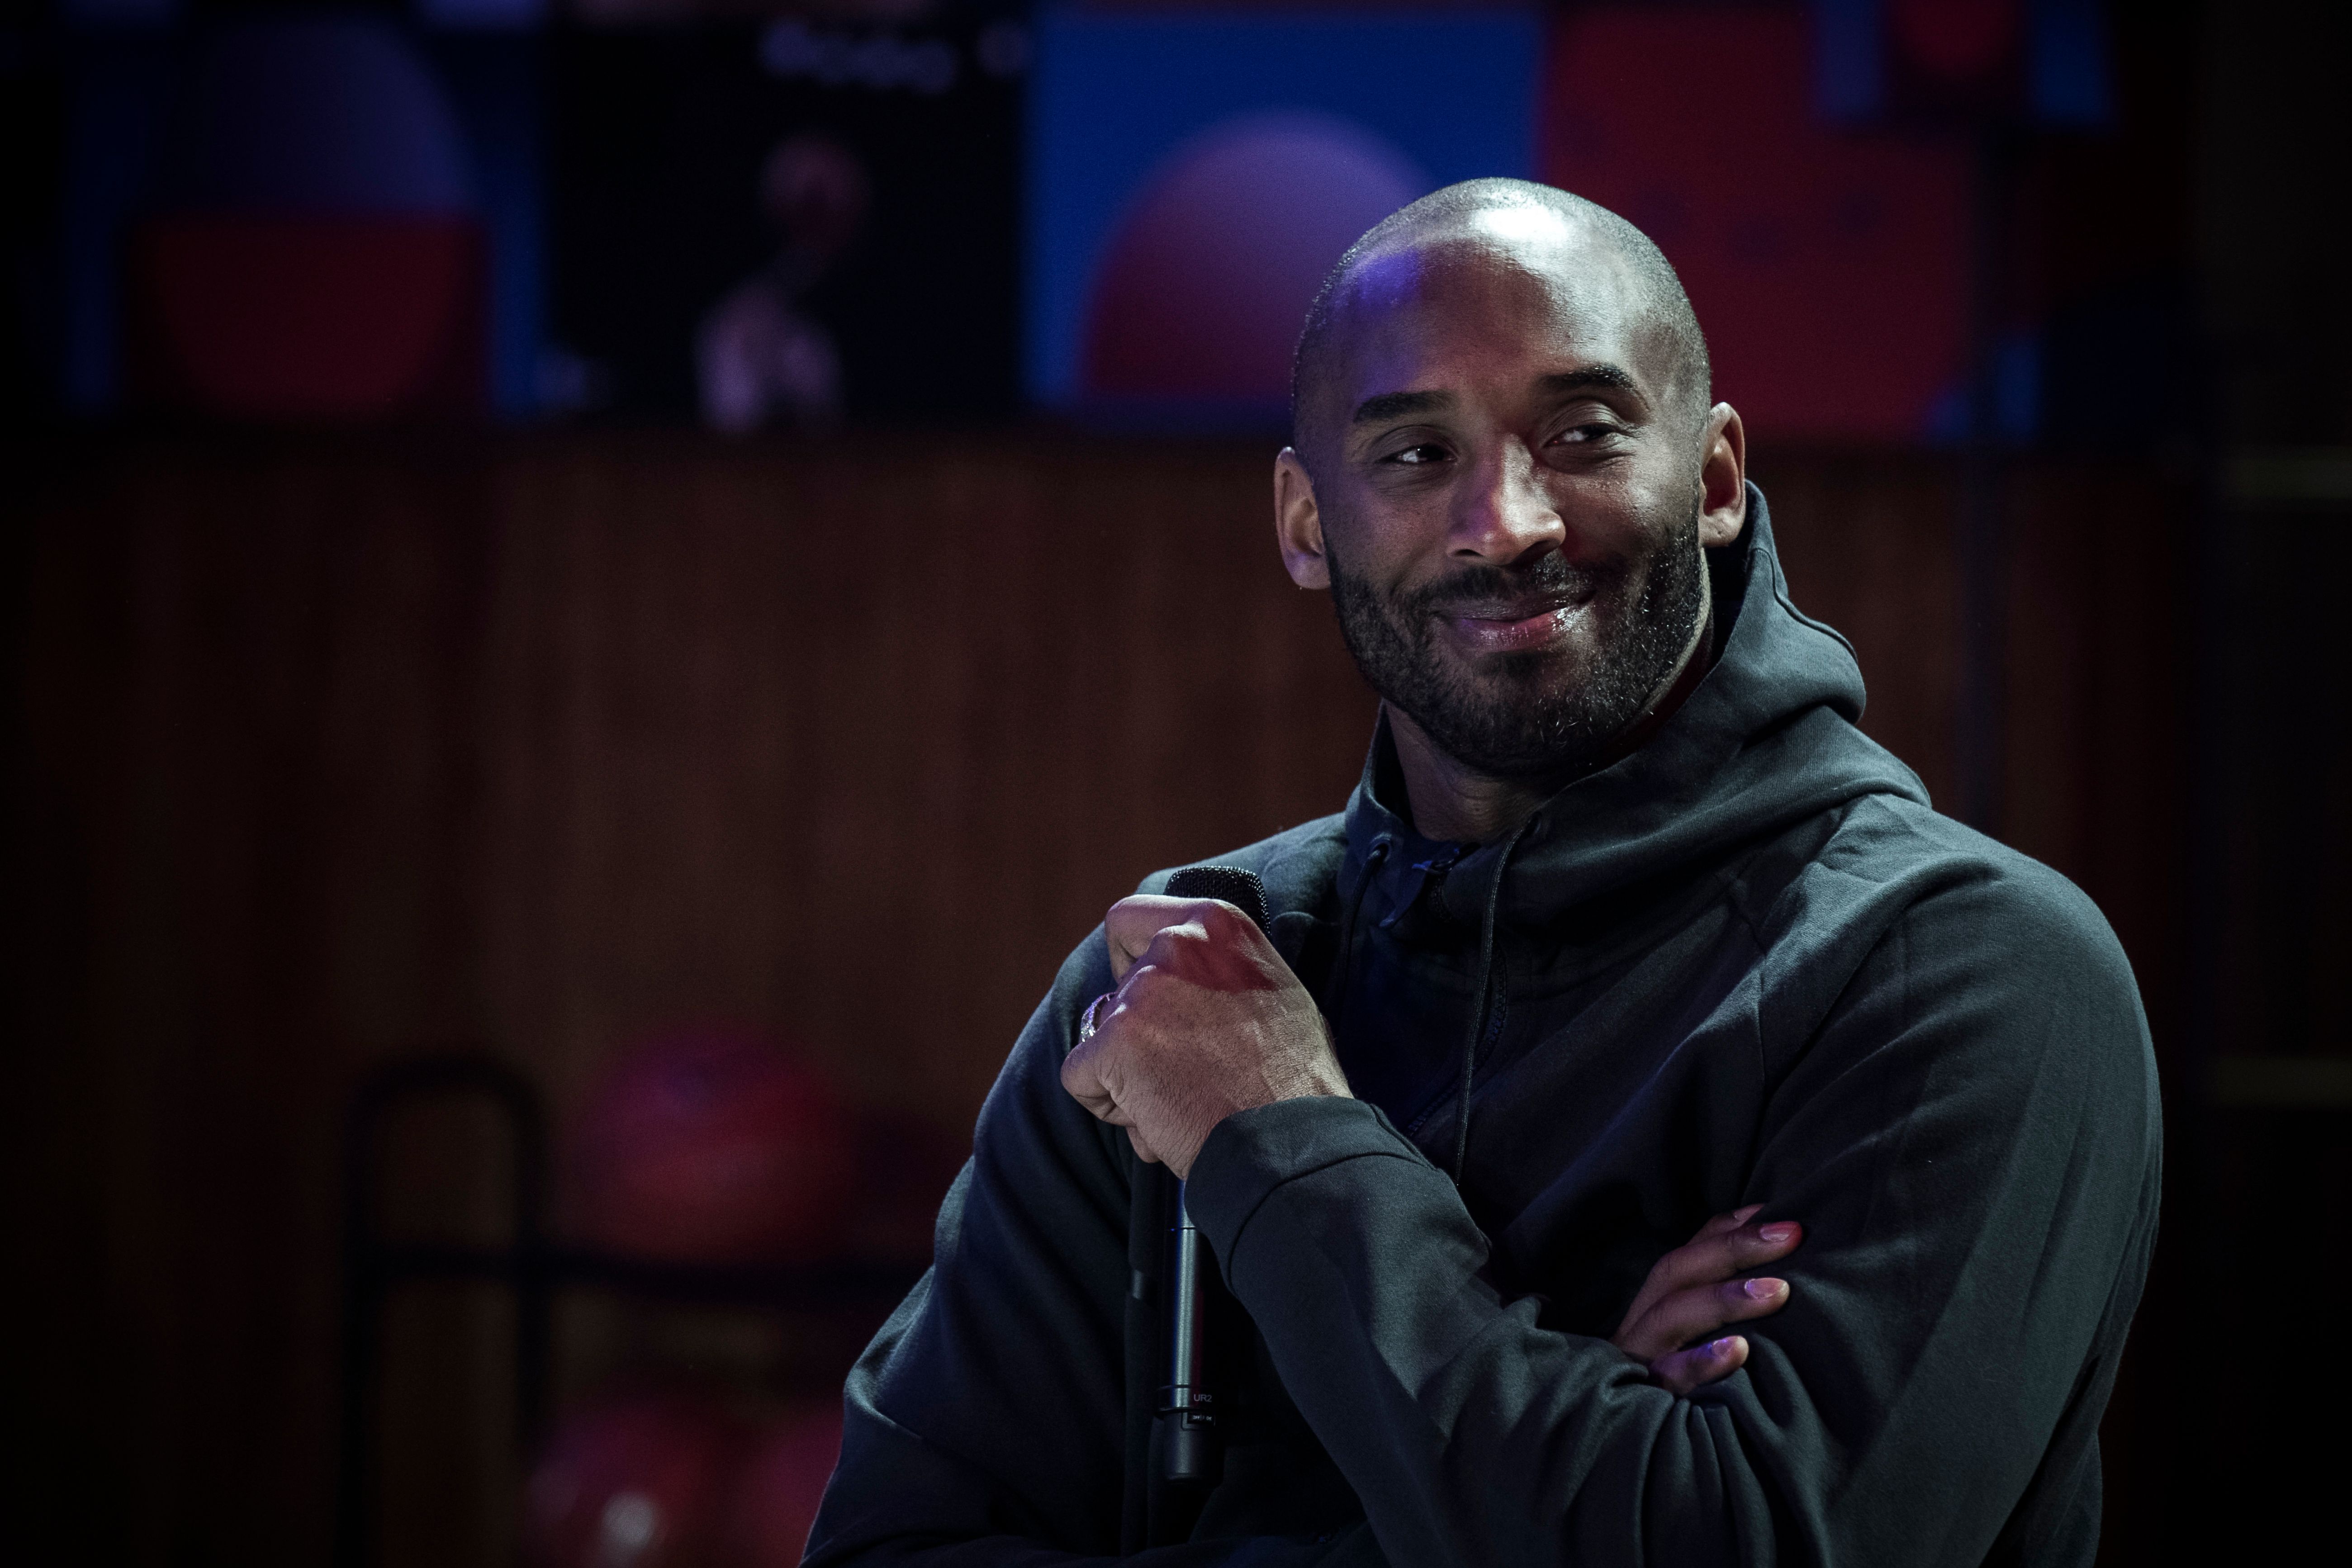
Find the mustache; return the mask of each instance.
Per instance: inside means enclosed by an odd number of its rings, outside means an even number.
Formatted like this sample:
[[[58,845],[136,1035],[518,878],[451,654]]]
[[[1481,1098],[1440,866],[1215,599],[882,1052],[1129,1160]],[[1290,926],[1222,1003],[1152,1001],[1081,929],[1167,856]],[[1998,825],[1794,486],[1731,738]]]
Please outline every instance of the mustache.
[[[1545,614],[1595,596],[1625,575],[1625,563],[1613,562],[1584,565],[1573,564],[1554,550],[1526,567],[1462,566],[1402,597],[1397,606],[1412,618],[1465,615],[1496,619],[1520,619]]]

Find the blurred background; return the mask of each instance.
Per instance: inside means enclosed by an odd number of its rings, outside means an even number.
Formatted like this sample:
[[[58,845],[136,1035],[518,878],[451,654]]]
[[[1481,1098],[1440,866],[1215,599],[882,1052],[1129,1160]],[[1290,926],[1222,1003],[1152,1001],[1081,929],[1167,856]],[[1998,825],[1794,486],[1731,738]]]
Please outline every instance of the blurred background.
[[[1265,537],[1288,351],[1315,281],[1357,232],[1416,195],[1473,174],[1523,174],[1584,193],[1642,224],[1681,269],[1748,431],[1798,602],[1853,639],[1872,690],[1866,727],[1921,773],[1941,805],[2061,868],[2099,900],[2137,966],[2164,1077],[2169,1141],[2164,1240],[2105,1430],[2108,1563],[2260,1560],[2326,1533],[2345,1458],[2325,1333],[2351,1284],[2352,713],[2335,611],[2352,567],[2352,292],[2345,281],[2347,9],[2315,0],[1759,0],[1753,4],[1029,4],[1001,0],[449,0],[308,7],[204,0],[0,0],[0,520],[5,520],[6,1085],[0,1100],[7,1464],[0,1553],[23,1563],[729,1565],[793,1561],[837,1441],[839,1377],[928,1253],[929,1222],[1001,1058],[1064,954],[1139,877],[1339,807],[1359,771],[1372,710],[1317,598],[1291,590]]]

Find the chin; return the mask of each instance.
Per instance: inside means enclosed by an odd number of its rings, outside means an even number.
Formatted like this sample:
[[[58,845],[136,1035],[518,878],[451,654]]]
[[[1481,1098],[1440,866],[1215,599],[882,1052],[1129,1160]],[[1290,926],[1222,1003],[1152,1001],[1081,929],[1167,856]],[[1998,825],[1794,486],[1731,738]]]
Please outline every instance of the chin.
[[[1457,684],[1494,702],[1549,706],[1569,696],[1584,685],[1593,663],[1590,650],[1572,641],[1544,650],[1489,655],[1456,673]]]

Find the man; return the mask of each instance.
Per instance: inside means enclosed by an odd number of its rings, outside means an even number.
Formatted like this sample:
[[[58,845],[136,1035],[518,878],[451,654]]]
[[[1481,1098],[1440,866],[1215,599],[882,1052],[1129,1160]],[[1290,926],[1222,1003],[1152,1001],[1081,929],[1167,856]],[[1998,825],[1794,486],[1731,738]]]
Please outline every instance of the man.
[[[2057,875],[1931,812],[1914,775],[1854,729],[1864,690],[1847,646],[1790,603],[1734,410],[1710,402],[1704,343],[1671,268],[1630,225],[1548,187],[1484,180],[1442,191],[1390,217],[1342,258],[1298,350],[1294,447],[1276,463],[1276,533],[1294,579],[1332,591],[1343,636],[1383,703],[1370,763],[1347,811],[1225,858],[1265,878],[1271,937],[1226,903],[1139,895],[1072,957],[1013,1052],[940,1219],[935,1265],[853,1374],[843,1459],[812,1542],[812,1563],[1038,1563],[1134,1552],[1155,1563],[2090,1563],[2099,1523],[2096,1428],[2153,1245],[2159,1137],[2152,1059],[2129,968],[2096,910]],[[1130,1247],[1130,1205],[1153,1162],[1187,1179],[1188,1207],[1249,1328],[1219,1483],[1176,1515],[1150,1477],[1150,1244]]]

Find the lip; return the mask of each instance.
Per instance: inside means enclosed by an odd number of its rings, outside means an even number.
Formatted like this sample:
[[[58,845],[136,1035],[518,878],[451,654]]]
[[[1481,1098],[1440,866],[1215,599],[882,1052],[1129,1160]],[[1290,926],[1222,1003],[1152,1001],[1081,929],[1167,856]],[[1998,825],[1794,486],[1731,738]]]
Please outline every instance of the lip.
[[[1483,606],[1442,617],[1457,638],[1475,653],[1523,652],[1543,648],[1562,638],[1578,605],[1549,605],[1531,614],[1521,614],[1511,608]]]

